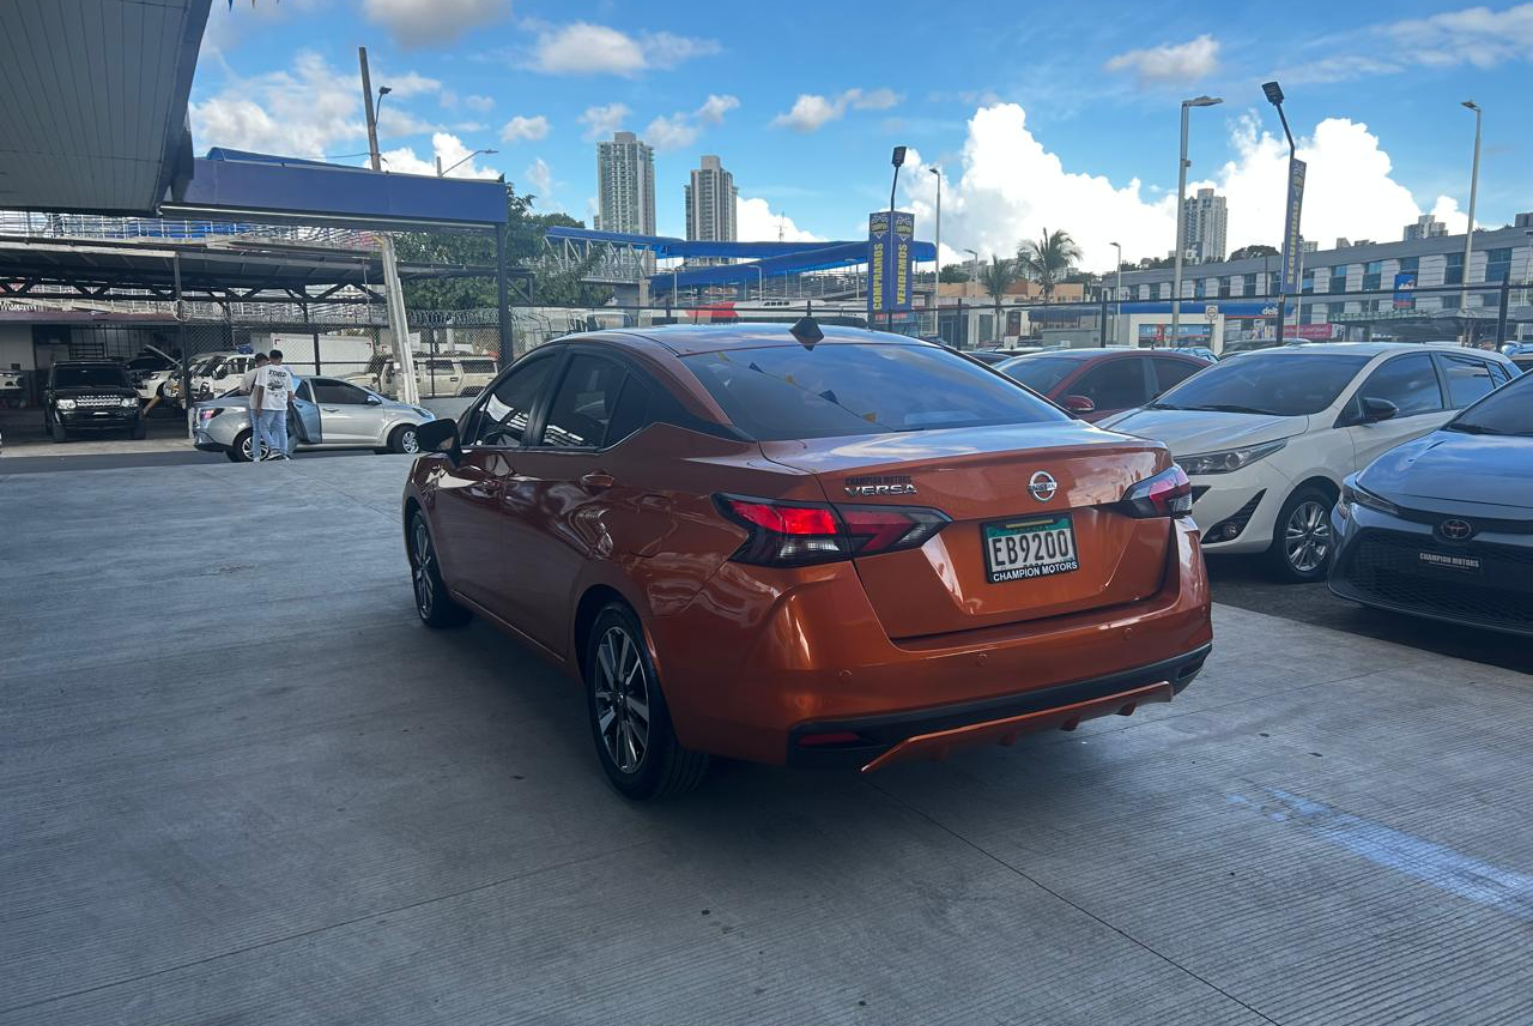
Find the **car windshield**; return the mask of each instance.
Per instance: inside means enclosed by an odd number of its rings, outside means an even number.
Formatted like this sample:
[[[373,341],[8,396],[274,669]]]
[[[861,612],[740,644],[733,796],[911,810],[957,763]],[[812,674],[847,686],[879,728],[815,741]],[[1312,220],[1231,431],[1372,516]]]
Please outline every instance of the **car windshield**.
[[[1041,394],[1047,394],[1082,364],[1079,360],[1065,357],[1023,356],[1008,360],[996,365],[996,369]]]
[[[1445,427],[1450,430],[1471,434],[1533,436],[1533,377],[1522,377],[1486,396],[1460,414]]]
[[[1154,409],[1204,410],[1282,416],[1312,415],[1329,407],[1371,358],[1365,355],[1318,353],[1295,355],[1291,353],[1249,354],[1238,360],[1216,364],[1188,379],[1150,405]]]
[[[754,439],[764,441],[828,437],[1069,420],[1066,415],[1006,380],[958,356],[933,347],[873,344],[831,344],[814,347],[791,346],[714,352],[686,357],[686,363],[734,424]]]
[[[98,365],[58,365],[54,371],[54,383],[56,388],[122,387],[128,384],[124,369],[118,365],[108,364]]]

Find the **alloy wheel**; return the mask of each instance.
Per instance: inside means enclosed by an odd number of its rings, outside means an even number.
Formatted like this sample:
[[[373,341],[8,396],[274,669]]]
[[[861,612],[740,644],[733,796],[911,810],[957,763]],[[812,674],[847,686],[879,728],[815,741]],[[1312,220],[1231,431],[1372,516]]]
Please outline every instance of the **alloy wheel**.
[[[1331,534],[1329,519],[1329,510],[1323,502],[1311,499],[1301,503],[1294,508],[1285,526],[1284,553],[1291,568],[1299,574],[1310,574],[1323,566],[1329,553]]]
[[[412,577],[418,609],[422,618],[430,618],[435,601],[434,552],[428,530],[423,519],[417,519],[414,526],[412,541]]]
[[[416,454],[420,452],[420,447],[415,428],[405,428],[402,432],[400,438],[400,445],[401,451],[407,454]]]
[[[246,461],[254,461],[253,450],[255,446],[253,435],[248,435],[241,444],[241,451],[242,455]],[[262,450],[265,451],[266,447],[262,442]]]
[[[650,696],[648,674],[636,640],[623,627],[613,626],[605,632],[597,652],[597,678],[594,692],[599,732],[608,755],[618,770],[626,775],[637,772],[643,764],[649,748],[650,728]]]

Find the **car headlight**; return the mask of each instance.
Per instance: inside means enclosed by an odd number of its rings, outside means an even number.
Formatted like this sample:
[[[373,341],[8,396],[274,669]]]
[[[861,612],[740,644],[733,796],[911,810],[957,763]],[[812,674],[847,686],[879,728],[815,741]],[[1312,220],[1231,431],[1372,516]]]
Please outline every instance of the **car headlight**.
[[[1397,505],[1353,482],[1348,482],[1343,485],[1341,502],[1344,507],[1357,506],[1390,515],[1398,515],[1399,509]]]
[[[139,404],[139,400],[136,398],[131,398],[125,397],[120,400],[120,405],[124,408],[137,408]]]
[[[1261,445],[1202,454],[1175,457],[1175,461],[1190,476],[1222,474],[1240,470],[1284,448],[1286,444],[1286,438]]]
[[[76,406],[76,400],[65,398],[61,398],[56,401],[57,408],[61,410],[73,410]]]

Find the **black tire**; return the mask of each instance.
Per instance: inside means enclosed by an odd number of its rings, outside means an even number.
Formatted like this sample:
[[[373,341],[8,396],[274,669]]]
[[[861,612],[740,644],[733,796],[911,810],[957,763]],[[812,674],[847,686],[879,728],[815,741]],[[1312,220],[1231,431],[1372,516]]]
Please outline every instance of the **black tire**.
[[[589,721],[598,758],[611,784],[630,800],[643,801],[677,796],[695,788],[707,774],[709,756],[683,748],[675,734],[640,621],[628,606],[614,601],[602,609],[595,619],[585,651],[584,672]]]
[[[1334,545],[1329,516],[1336,500],[1327,492],[1315,486],[1305,486],[1295,491],[1284,504],[1275,523],[1272,545],[1267,554],[1269,566],[1277,579],[1285,583],[1313,583],[1325,578]]]
[[[52,440],[57,443],[63,443],[69,441],[69,435],[67,430],[61,422],[55,416],[51,421],[49,429]]]
[[[230,459],[235,462],[253,462],[252,450],[252,431],[248,428],[241,431],[235,438],[227,454]]]
[[[424,515],[418,510],[412,515],[407,543],[407,555],[410,563],[412,584],[415,593],[417,613],[428,627],[439,629],[461,627],[471,619],[471,613],[449,596],[441,577],[432,537]]]
[[[394,453],[417,454],[421,451],[416,435],[416,425],[400,425],[390,432],[388,450]]]
[[[224,454],[229,461],[237,463],[242,462],[247,462],[241,456],[237,450],[233,448],[228,448],[224,450]]]

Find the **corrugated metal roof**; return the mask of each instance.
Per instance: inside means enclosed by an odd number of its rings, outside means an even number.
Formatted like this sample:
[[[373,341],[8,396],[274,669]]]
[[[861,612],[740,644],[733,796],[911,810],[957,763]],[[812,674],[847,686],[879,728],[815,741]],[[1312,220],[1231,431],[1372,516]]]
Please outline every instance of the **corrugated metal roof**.
[[[0,155],[0,206],[8,209],[153,214],[179,158],[190,156],[185,110],[211,0],[5,0],[0,5]]]

